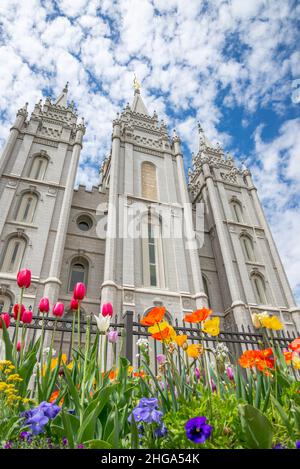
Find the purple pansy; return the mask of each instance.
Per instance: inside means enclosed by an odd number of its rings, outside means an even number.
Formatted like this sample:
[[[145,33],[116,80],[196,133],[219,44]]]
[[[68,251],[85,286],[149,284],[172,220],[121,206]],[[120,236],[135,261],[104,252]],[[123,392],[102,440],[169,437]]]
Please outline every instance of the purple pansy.
[[[204,443],[211,435],[213,427],[207,424],[206,421],[206,417],[202,416],[200,417],[194,417],[187,421],[185,425],[186,435],[188,439],[195,443]]]

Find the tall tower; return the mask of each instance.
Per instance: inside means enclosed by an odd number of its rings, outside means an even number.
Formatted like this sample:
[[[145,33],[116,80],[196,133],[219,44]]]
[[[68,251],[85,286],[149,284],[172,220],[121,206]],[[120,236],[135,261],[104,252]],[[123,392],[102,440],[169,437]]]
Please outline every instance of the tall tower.
[[[234,323],[239,326],[251,324],[251,313],[255,311],[266,311],[277,313],[288,328],[293,329],[295,324],[300,329],[300,314],[295,301],[260,202],[249,169],[245,168],[238,169],[231,155],[225,156],[220,146],[212,147],[199,124],[199,151],[193,158],[193,167],[189,172],[189,188],[193,205],[203,202],[205,206],[205,243],[199,252],[201,266],[208,282],[215,285],[216,277],[220,287],[219,291],[211,289],[211,302],[218,301],[224,312],[224,324],[229,330]],[[207,261],[210,252],[214,260],[209,265]],[[216,294],[218,298],[212,298]]]
[[[111,155],[104,165],[102,173],[102,187],[109,186],[109,193],[104,278],[101,290],[101,302],[111,301],[119,312],[129,309],[142,314],[149,308],[156,304],[164,304],[173,316],[182,315],[182,311],[188,311],[207,304],[207,298],[203,288],[201,270],[196,247],[192,242],[188,246],[183,233],[192,238],[193,234],[192,210],[189,201],[179,137],[175,134],[171,140],[163,121],[159,122],[156,112],[150,116],[141,96],[138,84],[135,88],[132,106],[127,105],[123,111],[113,122]],[[177,236],[173,236],[176,227]]]
[[[60,271],[77,167],[85,128],[83,122],[77,125],[77,117],[73,103],[67,104],[68,85],[53,103],[48,97],[43,105],[41,100],[34,108],[28,121],[27,105],[19,110],[0,160],[0,302],[4,309],[17,300],[17,292],[15,282],[17,271],[22,267],[29,267],[32,272],[32,286],[25,292],[24,305],[33,305],[44,294],[48,296],[52,304],[57,300],[60,283]]]

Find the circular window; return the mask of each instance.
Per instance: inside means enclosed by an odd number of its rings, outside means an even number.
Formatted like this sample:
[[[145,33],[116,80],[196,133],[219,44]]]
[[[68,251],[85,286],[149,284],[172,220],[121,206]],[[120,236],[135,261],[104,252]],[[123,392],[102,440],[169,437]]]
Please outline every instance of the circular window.
[[[80,230],[85,232],[90,230],[92,227],[93,223],[92,219],[88,216],[87,215],[83,215],[77,218],[77,225]]]

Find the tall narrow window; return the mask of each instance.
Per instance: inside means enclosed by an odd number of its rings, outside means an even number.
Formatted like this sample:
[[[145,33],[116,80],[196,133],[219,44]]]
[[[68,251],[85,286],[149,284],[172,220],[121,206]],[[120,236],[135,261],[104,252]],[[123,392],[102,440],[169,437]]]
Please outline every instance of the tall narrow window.
[[[157,184],[156,167],[153,163],[149,162],[143,162],[141,168],[141,175],[142,193],[142,197],[146,198],[147,199],[157,200]]]
[[[23,238],[11,238],[8,243],[6,248],[1,271],[13,273],[18,271],[21,265],[24,254],[26,243]]]
[[[41,180],[43,179],[45,174],[48,162],[47,158],[46,158],[42,156],[36,156],[34,159],[29,173],[29,177],[34,179]]]
[[[70,292],[74,290],[74,286],[79,282],[83,282],[87,287],[88,275],[88,262],[83,258],[78,258],[73,260],[70,271],[69,290]]]
[[[33,218],[38,199],[36,195],[37,194],[25,193],[22,197],[21,201],[18,208],[17,213],[16,219],[19,221],[30,223],[33,221]]]
[[[142,235],[143,281],[145,285],[156,287],[164,287],[165,285],[164,267],[163,256],[163,249],[161,233],[161,227],[160,218],[153,216],[149,213],[148,217],[145,217],[142,223]]]
[[[243,214],[242,207],[240,203],[241,202],[235,201],[237,200],[232,200],[231,205],[233,214],[235,221],[242,223],[243,221]]]
[[[153,286],[157,286],[157,270],[156,259],[155,246],[155,242],[153,230],[153,226],[151,225],[151,221],[148,221],[148,239],[149,257],[150,277],[150,285]]]
[[[263,304],[263,305],[267,304],[267,300],[265,283],[263,279],[260,275],[253,275],[252,278],[252,282],[256,298],[257,303],[259,304]]]
[[[204,291],[207,297],[208,301],[208,306],[210,309],[211,305],[209,291],[208,287],[208,283],[206,278],[203,274],[202,276],[202,279],[203,283]]]
[[[255,261],[254,249],[252,240],[247,236],[242,236],[241,239],[245,256],[247,261]]]

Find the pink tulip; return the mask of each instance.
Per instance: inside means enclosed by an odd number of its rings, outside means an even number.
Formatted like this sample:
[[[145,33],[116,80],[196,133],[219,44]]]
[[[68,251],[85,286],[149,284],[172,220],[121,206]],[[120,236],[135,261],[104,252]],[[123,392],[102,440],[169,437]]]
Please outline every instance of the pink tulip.
[[[10,324],[10,317],[8,313],[2,313],[0,317],[1,317],[1,318],[4,322],[6,326],[6,328],[8,328]],[[2,321],[0,321],[0,329],[2,329]]]
[[[109,316],[112,317],[113,313],[113,307],[111,303],[104,303],[102,306],[102,316],[107,317],[105,316]]]
[[[18,341],[17,346],[17,352],[20,352],[21,350],[21,343],[22,342]]]
[[[83,300],[86,294],[86,288],[84,284],[85,283],[79,282],[75,284],[73,296],[75,300],[79,300],[79,301]]]
[[[28,269],[23,269],[17,273],[17,283],[20,288],[29,288],[31,281],[31,271]]]
[[[118,331],[114,330],[113,331],[109,331],[107,334],[108,340],[110,343],[116,343],[118,339]]]
[[[46,297],[42,297],[39,304],[39,311],[42,313],[48,313],[50,309],[49,299]]]
[[[211,379],[211,388],[212,392],[216,392],[217,391],[217,387],[213,379]]]
[[[19,304],[15,304],[13,308],[13,316],[15,320],[17,320],[19,308]],[[25,307],[22,303],[21,307],[21,311],[20,318],[19,318],[22,322],[22,317],[25,310]]]
[[[26,310],[25,310],[22,316],[22,322],[25,324],[29,324],[31,323],[33,318],[33,314],[32,311]]]
[[[201,375],[200,371],[198,367],[196,367],[194,371],[194,375],[196,380],[200,380]]]
[[[77,300],[74,298],[72,298],[70,302],[69,309],[74,310],[78,310],[78,306],[79,306],[78,300]]]
[[[227,376],[229,380],[234,380],[234,376],[233,371],[231,367],[227,367],[226,372]]]
[[[64,304],[59,302],[58,302],[54,305],[53,310],[53,315],[57,317],[62,317],[64,313]]]

